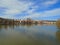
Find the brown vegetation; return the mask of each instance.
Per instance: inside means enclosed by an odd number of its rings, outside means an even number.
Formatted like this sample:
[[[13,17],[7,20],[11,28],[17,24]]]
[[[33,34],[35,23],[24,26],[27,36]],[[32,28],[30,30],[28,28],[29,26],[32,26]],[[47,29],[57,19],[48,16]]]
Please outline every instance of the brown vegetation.
[[[60,28],[60,21],[59,19],[56,23],[57,27]]]

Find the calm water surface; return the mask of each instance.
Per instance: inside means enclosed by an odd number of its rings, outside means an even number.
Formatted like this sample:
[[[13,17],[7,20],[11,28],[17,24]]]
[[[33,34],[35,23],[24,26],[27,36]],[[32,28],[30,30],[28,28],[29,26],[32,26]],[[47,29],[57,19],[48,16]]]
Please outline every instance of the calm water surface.
[[[55,24],[53,25],[49,25],[45,24],[43,25],[13,25],[15,26],[11,25],[0,25],[0,45],[60,45],[60,30]]]

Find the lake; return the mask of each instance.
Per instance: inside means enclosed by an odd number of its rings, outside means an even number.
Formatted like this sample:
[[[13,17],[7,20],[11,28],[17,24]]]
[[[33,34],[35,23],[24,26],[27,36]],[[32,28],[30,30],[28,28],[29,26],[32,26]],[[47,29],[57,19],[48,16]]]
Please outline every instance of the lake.
[[[60,28],[59,28],[54,24],[49,24],[51,25],[45,24],[41,25],[41,24],[36,25],[32,24],[34,25],[0,25],[0,45],[60,45]]]

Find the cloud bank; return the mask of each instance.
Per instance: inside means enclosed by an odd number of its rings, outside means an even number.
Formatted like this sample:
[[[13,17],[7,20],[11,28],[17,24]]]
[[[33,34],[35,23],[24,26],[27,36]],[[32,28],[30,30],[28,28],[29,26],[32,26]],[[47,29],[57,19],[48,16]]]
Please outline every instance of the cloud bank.
[[[58,19],[60,15],[59,11],[60,12],[60,6],[58,6],[58,8],[57,8],[54,6],[55,4],[58,5],[59,0],[0,0],[0,17],[3,17],[3,18],[11,18],[11,19],[25,19],[25,18],[32,18],[32,19],[46,19],[47,18],[47,19],[51,19],[53,17],[53,19]],[[57,18],[55,16],[57,16]],[[50,17],[48,18],[48,17]],[[55,18],[54,18],[55,17]]]

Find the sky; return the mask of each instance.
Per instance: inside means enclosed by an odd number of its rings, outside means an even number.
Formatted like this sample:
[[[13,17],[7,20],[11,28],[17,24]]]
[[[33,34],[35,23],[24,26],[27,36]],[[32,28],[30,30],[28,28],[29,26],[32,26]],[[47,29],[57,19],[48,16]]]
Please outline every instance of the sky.
[[[13,19],[23,19],[30,18],[36,20],[56,20],[60,19],[60,0],[0,0],[0,17],[4,18]]]

